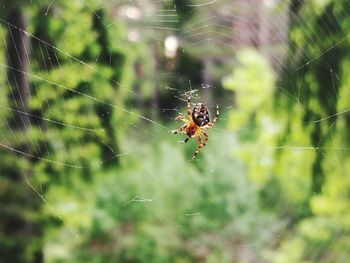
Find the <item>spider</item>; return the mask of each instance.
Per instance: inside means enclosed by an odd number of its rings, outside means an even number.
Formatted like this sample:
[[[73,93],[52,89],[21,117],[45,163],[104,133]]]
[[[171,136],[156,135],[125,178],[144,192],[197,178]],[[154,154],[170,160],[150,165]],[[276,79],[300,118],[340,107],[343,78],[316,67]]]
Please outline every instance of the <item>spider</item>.
[[[216,115],[211,123],[210,118],[208,107],[202,103],[195,104],[191,112],[190,98],[188,95],[187,100],[187,118],[182,115],[178,115],[174,120],[180,120],[186,123],[178,129],[172,131],[173,134],[184,134],[188,136],[187,138],[178,143],[186,143],[192,138],[196,137],[198,141],[198,145],[196,150],[193,155],[188,161],[193,161],[199,152],[202,147],[205,146],[208,141],[208,134],[201,129],[209,129],[213,127],[219,115],[219,110],[217,105],[216,108]],[[204,144],[202,137],[200,136],[204,136]]]

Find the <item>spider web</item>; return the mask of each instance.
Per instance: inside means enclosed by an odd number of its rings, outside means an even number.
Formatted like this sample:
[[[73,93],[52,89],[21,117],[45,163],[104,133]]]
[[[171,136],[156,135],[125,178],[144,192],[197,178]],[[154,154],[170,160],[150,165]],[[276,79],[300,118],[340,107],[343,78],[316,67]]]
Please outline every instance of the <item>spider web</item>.
[[[155,164],[142,167],[141,172],[130,175],[131,181],[121,181],[122,187],[131,188],[127,196],[117,196],[116,205],[129,210],[139,203],[162,223],[171,225],[175,228],[182,228],[189,222],[200,224],[203,212],[199,209],[206,204],[192,208],[190,204],[180,211],[167,212],[166,217],[159,211],[172,202],[154,189],[160,186],[170,190],[172,185],[183,186],[187,184],[194,187],[201,176],[214,175],[229,172],[220,168],[223,163],[231,161],[231,154],[248,150],[256,153],[284,150],[291,153],[310,151],[323,153],[326,159],[339,152],[350,151],[350,146],[335,144],[320,147],[297,140],[294,145],[273,145],[244,144],[237,148],[239,137],[230,137],[225,126],[229,121],[228,115],[236,109],[233,95],[222,91],[221,83],[217,80],[229,75],[237,64],[236,53],[248,46],[260,51],[268,60],[274,72],[281,79],[289,79],[347,42],[350,37],[346,35],[333,39],[326,39],[314,54],[309,55],[306,49],[295,46],[288,38],[288,30],[290,22],[301,19],[288,9],[288,1],[193,1],[185,5],[171,1],[102,1],[97,4],[92,1],[77,1],[99,22],[107,32],[113,32],[121,22],[125,24],[124,43],[136,44],[146,42],[156,60],[142,79],[157,89],[157,95],[148,90],[144,91],[129,86],[125,80],[119,83],[109,71],[114,67],[111,46],[109,65],[102,68],[71,53],[66,46],[54,45],[27,29],[23,29],[0,17],[1,50],[8,51],[10,32],[17,32],[30,40],[24,55],[28,59],[29,71],[7,63],[6,53],[2,52],[0,65],[3,87],[15,86],[7,96],[13,99],[9,103],[3,100],[0,105],[2,120],[0,146],[16,157],[17,163],[12,165],[20,168],[27,184],[41,201],[70,233],[65,240],[79,240],[81,233],[74,227],[78,224],[66,220],[71,208],[63,207],[59,201],[45,196],[44,185],[48,179],[32,175],[28,177],[20,157],[45,163],[58,174],[62,166],[68,175],[76,170],[97,170],[107,164],[115,165],[117,161],[131,163],[135,160],[145,158],[150,145],[156,148],[159,140],[172,142],[172,147],[178,149],[168,154],[160,147],[160,152],[178,165],[179,173],[167,173],[166,164],[160,164],[158,174],[152,174]],[[185,160],[195,149],[195,143],[185,147],[186,153],[181,152],[180,147],[169,132],[180,124],[172,119],[185,108],[188,93],[192,98],[192,102],[205,102],[213,113],[217,103],[220,109],[219,125],[210,132],[209,144],[221,143],[218,137],[226,138],[225,149],[220,151],[220,165],[203,157],[209,152],[220,149],[210,145],[202,150],[192,167],[180,169],[185,164],[176,159]],[[79,112],[74,113],[74,105],[68,105],[72,98],[79,98],[84,105],[100,105],[112,110],[118,115],[118,119],[134,140],[122,137],[123,142],[116,148],[103,127],[96,125],[96,120],[92,115],[91,124],[83,121]],[[57,127],[75,132],[78,149],[90,149],[89,136],[98,142],[107,154],[96,163],[86,163],[83,157],[67,161],[65,153],[71,151],[68,145],[48,145],[48,141],[65,136],[57,134]],[[286,225],[274,225],[266,235],[233,241],[234,252],[242,251],[235,260],[244,259],[252,263],[258,257],[255,253],[264,247],[270,235],[274,235],[276,244],[283,238],[278,235]],[[58,74],[66,71],[67,66],[74,75],[78,71],[94,77],[80,80],[86,82],[93,78],[98,79],[103,86],[106,82],[123,93],[123,99],[131,101],[127,104],[102,96],[88,84],[80,88],[75,88],[76,81],[62,80]],[[15,96],[20,84],[13,85],[9,71],[24,75],[29,80],[31,92],[41,99],[44,103],[30,106],[35,110],[27,111],[23,98]],[[176,68],[176,57],[180,54],[192,56],[203,62],[203,68],[199,68],[197,79],[190,79],[185,69]],[[301,81],[294,91],[277,85],[276,91],[280,96],[298,104],[301,110],[307,112],[307,105],[300,99],[306,85]],[[312,28],[316,18],[312,17],[303,22],[302,29],[309,33],[304,41],[318,46],[320,30],[331,34],[333,29],[324,24],[323,28]],[[344,109],[306,121],[311,127],[327,121],[330,131],[334,126],[336,117],[345,116],[350,110],[348,105]],[[336,87],[342,84],[340,69],[334,69],[326,63],[324,67],[331,77],[334,94],[339,97]],[[289,50],[298,50],[309,58],[301,64],[297,61],[288,61]],[[38,15],[48,17],[52,15],[58,2],[52,0]],[[259,231],[270,222],[274,222],[272,217],[265,217],[251,225]],[[229,198],[251,198],[252,202],[257,201],[248,193],[240,193],[238,188]],[[233,186],[250,183],[241,175],[235,175],[227,178],[241,181]],[[167,105],[155,104],[159,95],[171,98]],[[147,107],[137,99],[140,92],[149,98]],[[167,54],[164,45],[168,40],[176,55]],[[53,93],[39,94],[42,86],[49,86]],[[251,127],[238,127],[234,132],[244,133],[250,131]],[[104,20],[98,10],[108,10],[109,20]],[[191,189],[183,198],[190,198],[199,190]],[[192,168],[206,161],[205,171]],[[330,247],[334,246],[343,233],[338,233]],[[218,236],[218,243],[226,247],[225,239]],[[109,112],[104,110],[100,118],[107,120]],[[238,161],[238,174],[244,174],[244,169]],[[245,236],[248,230],[236,231],[239,236]],[[51,186],[48,196],[55,194],[55,186]],[[140,63],[146,64],[149,57],[145,56]],[[180,153],[184,156],[175,158],[170,155]],[[348,245],[343,245],[342,251],[349,250]],[[165,51],[165,64],[160,60]],[[238,217],[236,224],[241,220],[248,220],[243,217]],[[11,42],[18,46],[16,39],[12,38]],[[146,176],[135,184],[136,178]],[[189,243],[196,248],[199,244]],[[96,63],[102,58],[96,56]],[[138,78],[136,67],[134,77]],[[58,117],[63,113],[67,118]],[[295,0],[296,6],[302,2]],[[232,229],[240,228],[232,224]],[[311,261],[318,257],[315,253]],[[228,183],[224,180],[218,183]]]

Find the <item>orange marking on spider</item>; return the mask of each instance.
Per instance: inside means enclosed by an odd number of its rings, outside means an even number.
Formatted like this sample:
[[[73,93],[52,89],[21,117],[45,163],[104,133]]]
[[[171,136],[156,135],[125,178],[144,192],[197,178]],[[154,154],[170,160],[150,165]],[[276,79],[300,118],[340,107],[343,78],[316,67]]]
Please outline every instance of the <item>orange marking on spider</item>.
[[[198,145],[196,150],[192,156],[188,161],[193,161],[199,152],[202,147],[205,146],[208,141],[209,137],[207,133],[201,129],[209,129],[213,127],[216,122],[219,115],[219,110],[217,105],[216,110],[216,115],[211,123],[210,118],[208,107],[202,103],[195,104],[191,112],[190,98],[188,95],[187,100],[187,118],[182,115],[178,115],[174,120],[180,120],[186,123],[178,129],[172,131],[173,134],[183,134],[189,136],[178,143],[184,143],[188,142],[192,138],[197,138],[198,142]],[[204,144],[203,142],[202,135],[204,138]]]

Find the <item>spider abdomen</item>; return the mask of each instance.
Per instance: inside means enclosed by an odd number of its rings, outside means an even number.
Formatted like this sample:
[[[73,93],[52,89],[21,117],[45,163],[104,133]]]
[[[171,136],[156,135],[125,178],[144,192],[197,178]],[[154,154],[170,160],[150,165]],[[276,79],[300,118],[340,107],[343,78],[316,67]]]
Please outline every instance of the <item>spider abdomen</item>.
[[[192,118],[195,123],[199,126],[203,126],[209,123],[210,121],[209,111],[207,107],[202,103],[196,103],[192,111]]]

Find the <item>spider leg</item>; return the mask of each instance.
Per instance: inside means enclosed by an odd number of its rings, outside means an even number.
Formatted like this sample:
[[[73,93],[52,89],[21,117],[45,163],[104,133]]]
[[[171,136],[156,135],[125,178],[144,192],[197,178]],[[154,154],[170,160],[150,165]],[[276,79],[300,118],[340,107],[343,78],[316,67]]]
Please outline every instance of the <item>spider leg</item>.
[[[203,146],[202,139],[200,135],[197,135],[197,139],[199,144],[198,145],[196,150],[193,155],[190,159],[189,161],[193,161],[199,152],[200,150]]]
[[[187,125],[187,123],[185,124],[181,127],[179,129],[173,130],[172,131],[173,134],[176,134],[181,133],[186,129]]]
[[[201,127],[203,129],[208,129],[212,128],[214,124],[210,122],[210,123],[207,124]]]
[[[216,114],[213,120],[212,125],[213,126],[216,122],[219,115],[219,108],[217,104],[216,107]]]
[[[204,141],[203,146],[207,146],[206,145],[208,141],[209,137],[207,133],[203,131],[201,131],[201,133],[204,137]]]
[[[175,117],[175,120],[180,120],[184,122],[188,122],[188,121],[183,115],[179,115]]]
[[[191,109],[190,100],[190,96],[188,96],[187,99],[187,117],[191,120],[192,120]]]
[[[187,138],[181,141],[178,141],[178,143],[187,143],[189,141],[190,137],[187,137]]]

